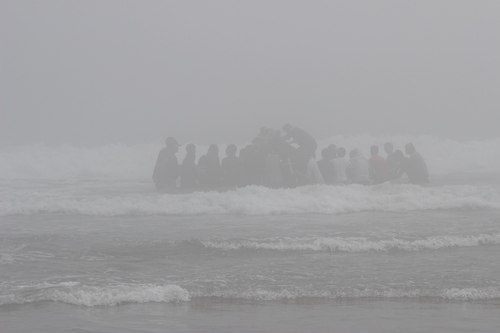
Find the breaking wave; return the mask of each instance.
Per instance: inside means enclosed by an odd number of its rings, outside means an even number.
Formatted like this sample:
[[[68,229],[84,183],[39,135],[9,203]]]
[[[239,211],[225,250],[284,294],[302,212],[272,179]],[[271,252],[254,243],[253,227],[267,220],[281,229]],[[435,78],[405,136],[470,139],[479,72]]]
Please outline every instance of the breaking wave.
[[[43,289],[43,290],[27,296],[16,296],[12,295],[0,296],[0,304],[23,303],[28,303],[38,301],[54,301],[77,305],[90,306],[112,306],[125,303],[170,302],[190,301],[189,293],[184,289],[176,285],[148,285],[121,286],[107,287],[92,287],[92,286],[72,288],[71,289],[65,288],[61,290],[57,288]]]
[[[468,247],[492,244],[500,244],[500,233],[490,235],[484,234],[472,236],[455,236],[445,235],[428,237],[424,239],[412,240],[397,239],[397,238],[378,240],[371,240],[364,238],[344,238],[338,237],[330,238],[326,237],[316,238],[278,238],[263,240],[241,240],[219,241],[201,241],[206,248],[226,250],[239,250],[243,249],[262,250],[285,251],[324,251],[347,252],[362,252],[399,250],[408,251],[435,250],[454,247]]]
[[[13,190],[0,193],[0,216],[19,214],[59,213],[104,216],[192,215],[211,214],[233,214],[256,215],[289,214],[337,214],[370,211],[399,212],[419,210],[448,209],[500,209],[500,188],[464,185],[432,187],[424,187],[406,184],[396,185],[382,184],[376,186],[366,187],[358,185],[342,186],[309,186],[292,189],[274,189],[252,186],[226,192],[201,192],[174,195],[153,192],[143,193],[119,193],[107,194],[97,190],[91,193],[76,193],[62,189],[32,189],[28,191]]]
[[[498,287],[429,289],[423,288],[400,289],[396,288],[383,288],[379,289],[367,288],[360,289],[354,288],[343,288],[328,290],[312,290],[306,287],[302,288],[284,288],[273,290],[262,288],[242,288],[208,292],[200,291],[189,292],[177,285],[139,285],[135,286],[95,287],[78,287],[66,290],[52,289],[39,291],[31,295],[19,296],[10,295],[0,296],[0,305],[29,303],[37,301],[51,301],[89,307],[100,306],[114,306],[129,303],[170,303],[187,302],[196,298],[214,297],[231,300],[274,301],[309,299],[339,300],[346,299],[367,299],[371,298],[384,299],[399,299],[406,298],[410,299],[427,298],[448,301],[468,301],[491,300],[500,299],[500,291]]]

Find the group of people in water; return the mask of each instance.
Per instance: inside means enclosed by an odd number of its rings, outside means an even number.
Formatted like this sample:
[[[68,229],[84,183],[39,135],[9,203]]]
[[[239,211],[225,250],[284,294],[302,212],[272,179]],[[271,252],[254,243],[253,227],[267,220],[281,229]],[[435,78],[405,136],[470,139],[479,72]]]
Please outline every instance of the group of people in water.
[[[225,151],[226,156],[220,161],[218,145],[212,144],[205,155],[201,156],[196,164],[196,147],[193,143],[186,145],[186,156],[180,165],[176,156],[180,145],[174,137],[166,138],[166,146],[159,153],[153,173],[153,179],[157,189],[171,192],[182,191],[228,189],[253,185],[266,186],[272,188],[293,188],[299,186],[316,184],[345,185],[353,183],[365,185],[378,184],[400,178],[403,174],[407,175],[410,182],[416,184],[429,183],[428,169],[425,162],[412,143],[405,144],[406,157],[401,150],[395,150],[391,142],[384,143],[385,159],[379,155],[379,146],[372,146],[370,150],[371,156],[368,160],[356,149],[352,149],[349,154],[349,160],[346,156],[346,149],[333,144],[321,150],[321,159],[316,161],[317,142],[311,135],[302,129],[286,124],[283,128],[284,136],[279,129],[262,128],[257,136],[251,143],[240,150],[237,157],[237,145],[229,144]]]

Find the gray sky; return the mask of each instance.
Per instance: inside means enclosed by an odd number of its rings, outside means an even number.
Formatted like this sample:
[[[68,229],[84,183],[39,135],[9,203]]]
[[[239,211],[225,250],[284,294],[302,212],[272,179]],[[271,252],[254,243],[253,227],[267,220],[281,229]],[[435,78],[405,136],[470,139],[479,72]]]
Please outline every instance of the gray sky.
[[[90,145],[163,141],[166,136],[173,135],[182,143],[244,143],[250,141],[262,126],[277,128],[288,122],[307,130],[319,139],[339,134],[406,135],[429,134],[458,139],[499,137],[500,112],[500,1],[140,1],[0,1],[0,130],[1,146],[38,143]]]

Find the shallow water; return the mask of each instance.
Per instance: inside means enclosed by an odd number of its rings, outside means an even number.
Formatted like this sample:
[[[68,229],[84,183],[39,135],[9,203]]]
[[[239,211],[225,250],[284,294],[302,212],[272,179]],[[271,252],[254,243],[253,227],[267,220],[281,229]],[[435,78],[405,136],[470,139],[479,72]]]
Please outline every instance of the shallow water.
[[[464,331],[493,332],[498,325],[497,315],[500,304],[500,265],[498,259],[500,244],[499,210],[491,209],[440,210],[400,212],[363,212],[335,215],[315,214],[255,216],[225,214],[193,216],[125,216],[112,217],[53,214],[12,215],[2,217],[0,306],[4,330],[10,332],[97,331],[101,332],[284,331],[342,331],[430,331],[449,332]]]
[[[311,186],[285,190],[252,186],[234,191],[169,194],[154,191],[148,175],[159,148],[111,146],[93,149],[39,146],[8,149],[2,152],[0,192],[0,332],[379,332],[499,332],[500,299],[500,185],[498,141],[460,143],[423,137],[417,140],[431,169],[432,183],[424,187],[405,184],[405,178],[396,183],[373,186]],[[345,139],[345,146],[362,144],[369,147],[374,138]],[[470,148],[485,158],[463,159],[463,150]]]

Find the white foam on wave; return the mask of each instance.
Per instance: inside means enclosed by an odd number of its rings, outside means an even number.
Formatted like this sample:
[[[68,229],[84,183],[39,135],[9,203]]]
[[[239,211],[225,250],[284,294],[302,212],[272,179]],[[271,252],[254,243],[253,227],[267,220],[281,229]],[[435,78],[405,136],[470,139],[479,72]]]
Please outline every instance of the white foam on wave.
[[[358,185],[342,186],[338,187],[321,185],[300,187],[295,189],[274,189],[252,186],[226,192],[200,192],[176,195],[156,193],[130,193],[106,194],[92,193],[83,195],[76,193],[55,190],[20,192],[14,190],[1,194],[0,209],[0,216],[19,214],[60,213],[105,216],[140,215],[180,215],[225,214],[264,215],[277,214],[306,214],[310,213],[335,214],[369,211],[399,212],[404,211],[440,209],[500,209],[500,189],[480,186],[459,185],[455,186],[425,187],[406,184],[402,185],[381,184],[376,186],[367,187]]]
[[[190,297],[188,292],[177,285],[159,285],[148,284],[144,285],[128,285],[109,287],[97,287],[87,286],[75,288],[71,288],[57,289],[59,288],[44,289],[34,294],[26,296],[21,296],[7,295],[0,297],[0,304],[27,303],[38,301],[53,301],[85,306],[112,306],[124,303],[173,302],[189,301]]]
[[[0,147],[0,179],[63,179],[86,178],[139,179],[150,179],[156,158],[159,151],[162,147],[161,143],[129,145],[113,144],[94,148],[76,147],[67,145],[51,146],[40,144],[17,147]],[[432,176],[458,172],[466,173],[489,172],[497,172],[500,168],[500,138],[487,140],[478,140],[461,142],[432,136],[420,136],[416,137],[402,136],[373,137],[368,135],[348,137],[339,135],[328,139],[318,141],[318,157],[322,148],[332,144],[345,147],[348,151],[354,148],[358,148],[368,157],[371,145],[378,145],[383,152],[382,145],[388,141],[393,142],[396,149],[404,150],[404,145],[409,142],[414,143],[418,151],[424,156]],[[205,153],[208,145],[197,145],[198,157]],[[180,148],[178,156],[180,162],[185,155],[184,146]],[[220,150],[224,151],[225,145],[221,145]]]
[[[195,291],[189,292],[177,285],[160,285],[145,284],[147,285],[103,287],[92,287],[88,286],[59,289],[55,288],[43,289],[32,294],[16,295],[12,294],[0,296],[0,305],[29,303],[37,301],[51,301],[89,307],[100,306],[114,306],[126,303],[159,303],[186,302],[195,298],[214,297],[226,299],[240,299],[258,301],[271,301],[296,300],[305,298],[326,299],[352,299],[375,298],[391,299],[404,298],[434,298],[453,301],[471,301],[500,299],[500,291],[498,287],[468,288],[410,288],[382,288],[378,289],[372,288],[337,288],[321,290],[315,290],[310,287],[300,288],[291,286],[287,288],[269,289],[259,287],[249,288],[241,288],[213,291]]]
[[[381,240],[370,240],[366,238],[348,238],[334,237],[330,238],[326,237],[314,238],[279,238],[260,240],[203,241],[201,242],[206,248],[219,249],[227,251],[244,249],[261,250],[286,251],[322,251],[353,252],[388,251],[396,249],[407,251],[435,250],[453,247],[468,247],[492,244],[500,244],[500,233],[490,235],[486,234],[481,234],[473,236],[457,236],[445,235],[428,237],[424,239],[412,240],[395,239],[397,238]]]

